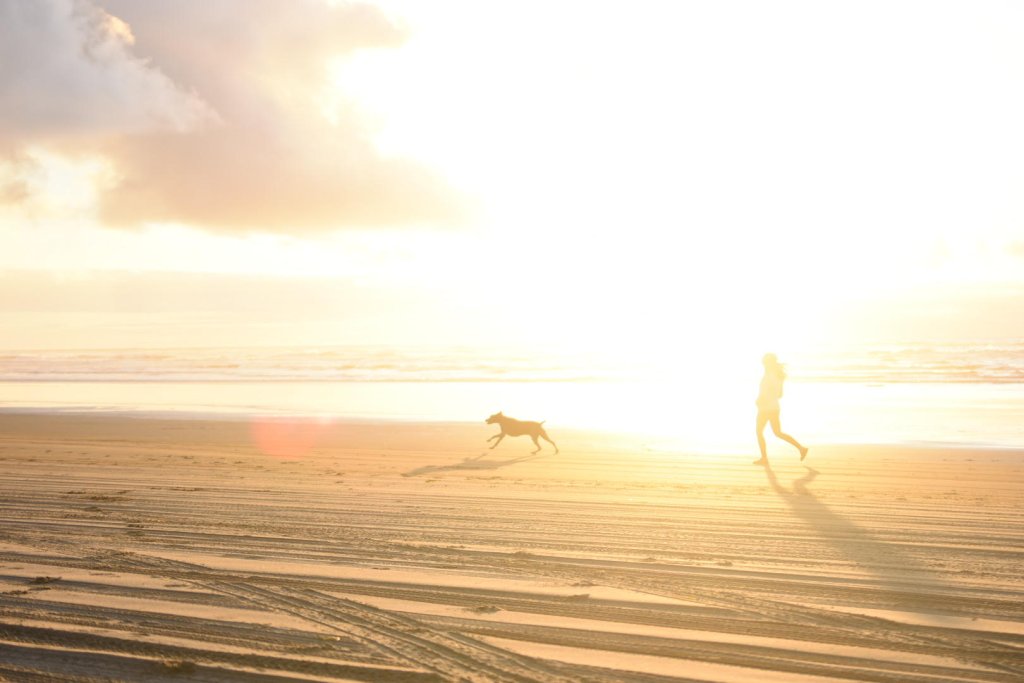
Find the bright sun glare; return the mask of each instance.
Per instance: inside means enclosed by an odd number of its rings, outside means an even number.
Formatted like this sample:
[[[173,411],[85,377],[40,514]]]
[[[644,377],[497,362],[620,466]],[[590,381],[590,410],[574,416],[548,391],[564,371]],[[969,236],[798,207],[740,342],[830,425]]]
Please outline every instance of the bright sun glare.
[[[459,227],[306,231],[302,225],[271,236],[241,229],[213,233],[187,224],[149,223],[136,231],[96,230],[98,194],[118,172],[102,159],[36,150],[30,212],[86,223],[75,242],[89,247],[54,252],[46,235],[19,235],[12,250],[53,268],[209,272],[284,278],[314,277],[343,298],[352,287],[410,294],[407,321],[390,322],[390,338],[525,344],[597,351],[621,365],[642,363],[693,377],[714,366],[713,375],[764,352],[838,341],[852,329],[837,322],[842,311],[935,284],[1019,282],[1019,259],[1012,251],[1021,216],[1006,200],[1023,181],[1024,130],[1016,123],[1024,94],[1001,87],[1015,63],[992,52],[1020,53],[1013,33],[983,12],[966,18],[955,8],[923,14],[913,2],[885,8],[889,22],[875,22],[876,12],[817,3],[733,4],[640,2],[631,11],[580,2],[546,3],[542,17],[517,5],[383,0],[378,3],[403,30],[402,42],[327,56],[323,78],[300,82],[294,72],[260,74],[276,105],[320,112],[337,127],[366,130],[383,156],[421,163],[459,192],[470,217]],[[122,21],[111,28],[134,50],[131,28]],[[945,35],[957,35],[965,49],[948,51]]]
[[[410,41],[400,50],[372,50],[332,64],[334,91],[371,121],[380,147],[388,153],[424,159],[481,203],[479,239],[464,251],[446,244],[430,257],[451,265],[452,288],[476,290],[486,299],[545,301],[530,314],[536,326],[554,331],[568,345],[585,342],[616,350],[646,337],[666,363],[679,350],[716,356],[721,345],[692,342],[713,330],[716,339],[748,339],[761,348],[815,343],[831,333],[819,321],[852,301],[911,289],[920,284],[1008,271],[1012,260],[992,258],[992,242],[960,237],[965,222],[1004,225],[1001,188],[978,183],[966,169],[993,161],[993,150],[946,142],[914,117],[929,111],[977,106],[948,99],[950,83],[917,78],[913,101],[900,93],[908,74],[898,34],[871,28],[863,14],[843,16],[859,30],[810,35],[791,21],[810,5],[789,12],[752,8],[764,25],[734,24],[725,45],[698,29],[724,17],[690,6],[657,6],[657,21],[631,23],[614,11],[562,2],[542,27],[531,16],[457,4],[467,22],[450,23],[445,12],[396,1],[385,5],[410,23]],[[583,326],[575,333],[561,324],[567,313],[589,320],[608,317],[608,325]],[[860,30],[878,33],[876,51],[850,50]],[[873,109],[881,92],[908,111]],[[835,79],[856,69],[873,74],[874,82]],[[935,155],[936,143],[949,158],[942,166],[921,163]],[[820,59],[810,61],[795,45],[817,49]],[[947,76],[976,92],[959,69]],[[937,187],[959,187],[937,204]],[[914,13],[899,11],[893,21],[915,21]],[[557,27],[576,26],[570,41]],[[528,35],[531,50],[516,49]],[[487,54],[489,59],[467,59],[465,54]]]

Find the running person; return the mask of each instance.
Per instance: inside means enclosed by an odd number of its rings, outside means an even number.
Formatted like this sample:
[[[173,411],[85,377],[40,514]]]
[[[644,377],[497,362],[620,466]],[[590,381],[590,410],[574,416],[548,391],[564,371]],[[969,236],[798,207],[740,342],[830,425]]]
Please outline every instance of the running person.
[[[808,449],[800,444],[795,438],[781,431],[780,420],[780,405],[779,400],[783,394],[783,383],[786,377],[784,367],[773,353],[767,353],[762,360],[765,370],[760,385],[760,390],[756,403],[758,410],[756,421],[756,432],[761,455],[759,460],[753,462],[757,465],[767,465],[768,461],[765,440],[763,433],[766,424],[770,423],[775,436],[791,444],[799,450],[801,462],[806,457]]]

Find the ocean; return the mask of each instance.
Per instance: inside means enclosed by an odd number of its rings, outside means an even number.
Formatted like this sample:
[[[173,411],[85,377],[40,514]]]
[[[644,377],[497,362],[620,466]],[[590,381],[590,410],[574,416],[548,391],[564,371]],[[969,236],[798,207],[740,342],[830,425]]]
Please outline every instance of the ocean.
[[[759,357],[667,361],[665,356],[614,358],[597,354],[469,348],[350,346],[343,347],[18,351],[0,352],[0,411],[109,412],[169,416],[215,416],[239,419],[258,417],[476,422],[499,410],[522,419],[546,420],[549,428],[586,429],[631,434],[651,444],[711,451],[750,447],[760,366]],[[851,349],[818,349],[780,353],[790,372],[783,404],[783,428],[807,443],[915,443],[1024,447],[1024,341],[859,346]]]

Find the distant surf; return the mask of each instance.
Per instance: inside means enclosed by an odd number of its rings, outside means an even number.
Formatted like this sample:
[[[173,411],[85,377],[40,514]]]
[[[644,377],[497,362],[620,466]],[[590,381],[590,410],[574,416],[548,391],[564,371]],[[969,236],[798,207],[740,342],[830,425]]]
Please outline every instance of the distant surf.
[[[550,351],[515,352],[505,349],[356,346],[308,347],[69,350],[0,352],[0,382],[75,381],[196,381],[463,382],[573,382],[656,379],[664,374],[659,359],[645,358],[640,348],[635,358],[612,358],[580,351],[561,353]],[[855,348],[784,352],[793,380],[874,384],[937,382],[942,383],[1024,383],[1024,340],[1007,341],[859,346]]]

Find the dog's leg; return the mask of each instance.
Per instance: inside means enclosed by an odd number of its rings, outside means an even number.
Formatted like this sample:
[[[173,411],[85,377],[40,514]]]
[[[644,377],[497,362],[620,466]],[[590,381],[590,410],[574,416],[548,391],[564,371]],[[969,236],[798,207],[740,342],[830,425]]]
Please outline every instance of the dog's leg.
[[[506,433],[502,432],[497,435],[496,434],[497,440],[491,447],[491,449],[494,449],[501,441],[504,437]]]
[[[486,440],[488,442],[489,442],[502,436],[502,435],[499,431],[499,433],[494,435]]]
[[[543,438],[551,444],[555,449],[555,454],[559,453],[559,450],[556,443],[552,440],[545,434],[541,434],[542,438]]]
[[[538,440],[538,436],[534,434],[530,434],[531,438],[537,449],[532,452],[534,454],[538,453],[541,449],[541,447]]]

